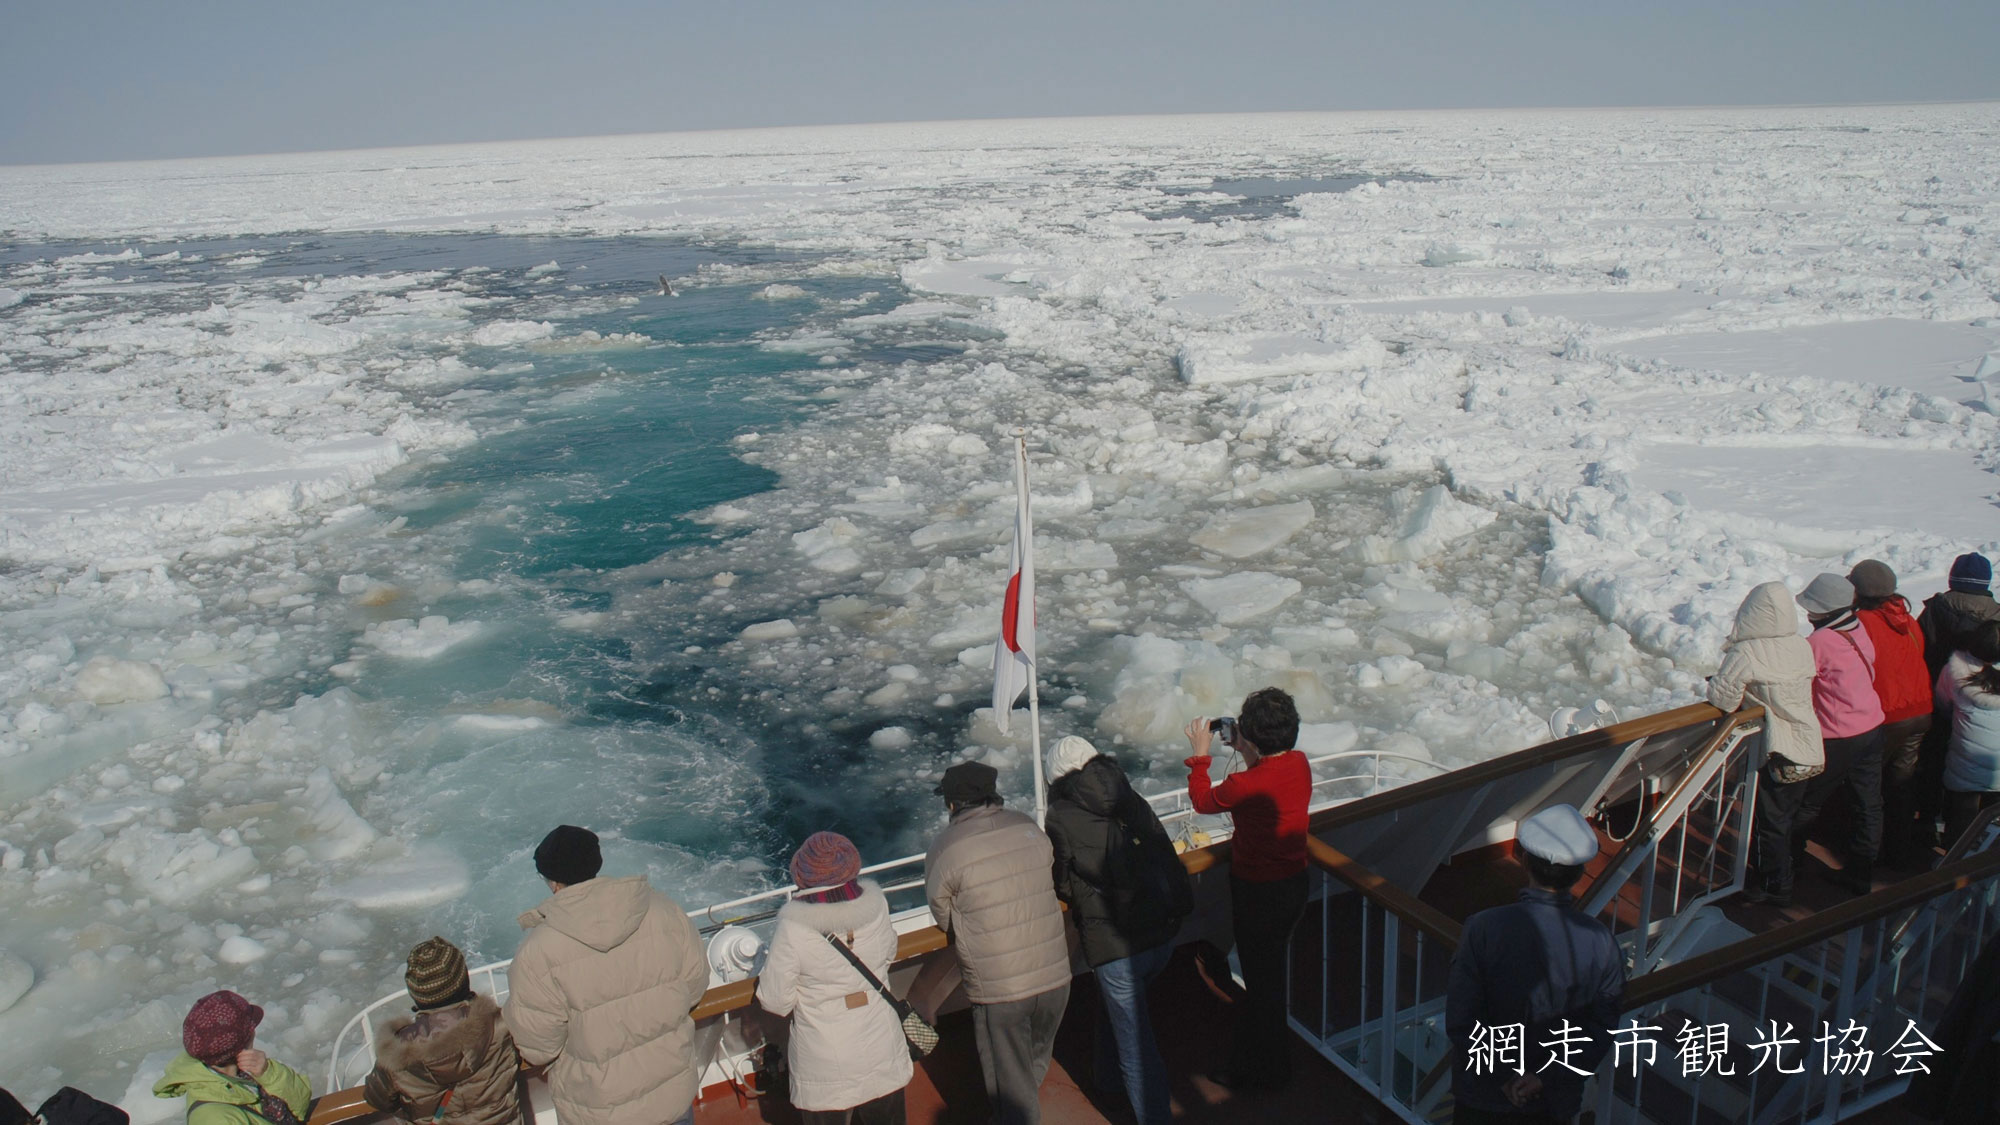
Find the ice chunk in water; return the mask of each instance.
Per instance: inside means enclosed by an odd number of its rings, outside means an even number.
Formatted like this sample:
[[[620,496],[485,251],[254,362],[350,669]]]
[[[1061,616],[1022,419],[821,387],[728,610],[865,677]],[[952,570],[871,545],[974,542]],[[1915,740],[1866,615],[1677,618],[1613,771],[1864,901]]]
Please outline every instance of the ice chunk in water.
[[[229,844],[201,830],[175,834],[147,824],[134,824],[123,829],[105,851],[105,857],[125,870],[134,892],[168,905],[191,901],[211,890],[240,882],[256,870],[256,860],[249,847]]]
[[[775,620],[756,623],[745,627],[740,634],[741,639],[752,642],[785,639],[798,636],[799,630],[796,624],[789,618],[780,618]]]
[[[79,695],[101,706],[155,700],[168,695],[167,684],[159,668],[151,663],[98,656],[88,661],[77,674],[75,685]]]
[[[1218,515],[1192,537],[1196,545],[1230,558],[1247,558],[1268,550],[1282,543],[1311,523],[1316,514],[1311,502],[1303,501],[1228,512]]]
[[[1275,609],[1302,589],[1301,583],[1295,579],[1260,571],[1244,571],[1220,577],[1190,579],[1180,583],[1183,589],[1214,616],[1219,623],[1229,625],[1251,620]]]
[[[378,910],[407,910],[449,902],[464,895],[471,883],[464,864],[456,856],[438,849],[421,849],[410,854],[373,865],[368,872],[330,888],[328,893],[363,909]]]
[[[1497,515],[1493,511],[1457,500],[1441,483],[1419,493],[1412,490],[1401,490],[1391,499],[1390,512],[1396,523],[1396,531],[1390,536],[1365,536],[1354,545],[1353,552],[1363,561],[1377,563],[1420,560],[1435,554],[1451,543],[1492,523]]]
[[[360,640],[385,655],[402,659],[421,660],[435,658],[451,648],[471,639],[482,630],[479,622],[462,622],[454,624],[444,615],[431,615],[415,621],[404,619],[369,625]]]

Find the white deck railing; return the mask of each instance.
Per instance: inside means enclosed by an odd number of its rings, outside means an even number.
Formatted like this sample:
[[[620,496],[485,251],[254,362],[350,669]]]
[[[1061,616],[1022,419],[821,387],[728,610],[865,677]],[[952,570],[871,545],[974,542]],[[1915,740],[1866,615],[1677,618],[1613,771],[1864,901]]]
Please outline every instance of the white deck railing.
[[[1443,772],[1444,768],[1431,760],[1387,752],[1353,750],[1307,756],[1314,777],[1310,809],[1316,811],[1380,791],[1386,783],[1405,782],[1413,771]],[[343,1026],[329,1054],[327,1090],[338,1090],[360,1084],[373,1065],[377,1013],[388,1007],[408,1005],[408,993],[400,990],[370,1003]],[[923,897],[925,855],[915,854],[863,867],[861,874],[875,879],[889,897],[897,930],[905,932],[932,924]],[[1228,816],[1196,813],[1184,787],[1146,797],[1170,835],[1186,848],[1221,842],[1230,836]],[[704,937],[728,925],[758,926],[769,921],[798,888],[788,885],[688,911],[690,917]],[[475,989],[502,1003],[506,1000],[509,959],[472,969]],[[1384,761],[1399,765],[1396,773],[1384,774]],[[1342,785],[1351,786],[1354,792],[1339,792]]]

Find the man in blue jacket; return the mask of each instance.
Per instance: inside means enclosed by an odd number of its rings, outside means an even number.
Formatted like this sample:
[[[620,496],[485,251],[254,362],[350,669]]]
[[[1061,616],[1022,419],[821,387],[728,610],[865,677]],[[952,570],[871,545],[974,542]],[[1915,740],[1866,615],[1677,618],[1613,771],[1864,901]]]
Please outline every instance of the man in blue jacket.
[[[1571,1120],[1580,1109],[1583,1083],[1611,1047],[1610,1033],[1621,1010],[1625,978],[1624,958],[1607,926],[1575,909],[1569,892],[1600,848],[1597,833],[1573,806],[1557,804],[1520,823],[1515,844],[1531,880],[1515,903],[1479,912],[1467,921],[1449,977],[1446,1024],[1454,1057],[1454,1125],[1540,1125]]]

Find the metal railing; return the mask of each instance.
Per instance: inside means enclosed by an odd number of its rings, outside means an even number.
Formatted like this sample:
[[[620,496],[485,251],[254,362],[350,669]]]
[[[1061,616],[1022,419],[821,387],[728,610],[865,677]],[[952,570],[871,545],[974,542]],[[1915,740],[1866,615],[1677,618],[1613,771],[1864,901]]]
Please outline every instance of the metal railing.
[[[1308,840],[1318,918],[1318,955],[1301,975],[1294,935],[1291,1028],[1407,1122],[1421,1122],[1427,1084],[1441,1091],[1435,1080],[1441,1061],[1448,1072],[1450,1046],[1443,1023],[1450,960],[1460,944],[1461,925],[1317,839]],[[1315,998],[1301,1009],[1299,996]]]
[[[1701,704],[1564,739],[1341,806],[1316,820],[1309,845],[1317,923],[1294,933],[1291,1028],[1400,1118],[1415,1125],[1448,1117],[1453,1047],[1444,1027],[1449,964],[1458,946],[1461,924],[1415,896],[1438,868],[1456,854],[1494,843],[1495,828],[1565,800],[1594,815],[1614,807],[1633,810],[1621,847],[1592,888],[1600,909],[1620,913],[1634,956],[1655,961],[1700,907],[1741,887],[1759,762],[1762,756],[1761,710],[1727,714]],[[1373,850],[1374,862],[1362,863],[1336,845],[1343,839]],[[1318,942],[1318,951],[1300,951],[1299,940]]]
[[[1588,1100],[1602,1125],[1735,1123],[1818,1125],[1841,1120],[1901,1095],[1918,1066],[1937,1059],[1929,1035],[1975,957],[2000,928],[2000,849],[1987,848],[1885,889],[1639,978],[1628,987],[1625,1025],[1652,1029],[1669,1055],[1684,1032],[1722,1028],[1721,1041],[1733,1045],[1770,1044],[1727,1065],[1736,1073],[1689,1073],[1684,1051],[1664,1066],[1637,1066],[1631,1057],[1600,1072]]]
[[[1609,924],[1626,952],[1629,975],[1636,976],[1657,967],[1696,918],[1701,907],[1741,891],[1751,854],[1757,771],[1763,760],[1762,722],[1732,715],[1706,742],[1682,777],[1628,838],[1605,871],[1592,881],[1577,907]]]
[[[1310,807],[1317,813],[1342,803],[1381,792],[1386,784],[1404,782],[1412,772],[1440,772],[1445,768],[1427,759],[1381,751],[1351,750],[1308,756],[1306,761],[1314,777]],[[860,875],[877,880],[890,902],[893,921],[906,940],[932,928],[924,895],[924,854],[915,854],[864,867]],[[343,1025],[329,1053],[327,1089],[341,1089],[360,1081],[372,1065],[376,1027],[375,1014],[388,1007],[407,1004],[407,993],[399,991],[374,1001]],[[787,885],[692,910],[688,914],[705,939],[729,925],[751,927],[768,940],[768,929],[778,910],[798,888]],[[1198,814],[1192,807],[1185,787],[1146,797],[1165,827],[1190,852],[1227,841],[1231,834],[1229,817]],[[723,1012],[747,1005],[754,991],[754,978],[712,988],[701,1007]],[[479,989],[503,1003],[506,997],[505,974],[512,961],[500,961],[477,969],[487,986]],[[1384,762],[1392,763],[1397,772],[1384,772]]]

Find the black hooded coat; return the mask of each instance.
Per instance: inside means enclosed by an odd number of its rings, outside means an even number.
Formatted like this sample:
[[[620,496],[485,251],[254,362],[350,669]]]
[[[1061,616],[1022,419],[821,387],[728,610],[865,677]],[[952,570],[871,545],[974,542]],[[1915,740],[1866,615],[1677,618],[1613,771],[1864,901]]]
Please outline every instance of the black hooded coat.
[[[1051,784],[1045,830],[1054,845],[1054,879],[1057,896],[1070,907],[1070,917],[1077,927],[1086,961],[1092,968],[1150,950],[1173,938],[1192,909],[1192,889],[1186,872],[1155,812],[1133,789],[1114,760],[1101,754]]]

